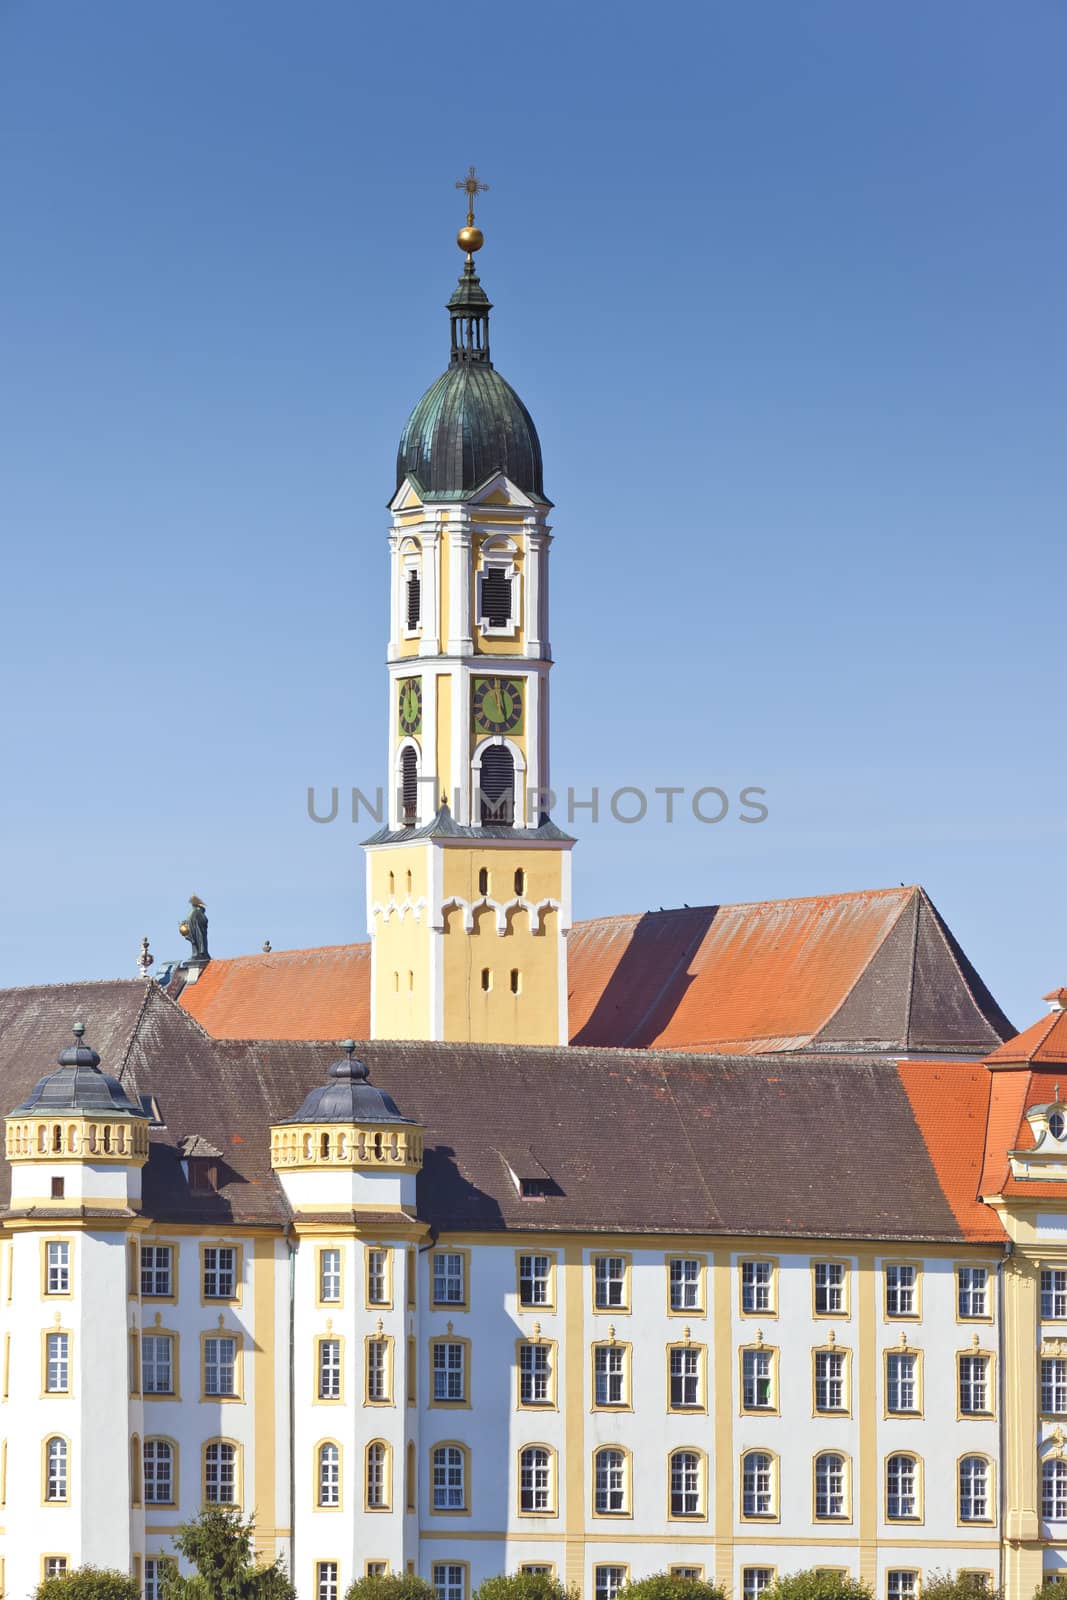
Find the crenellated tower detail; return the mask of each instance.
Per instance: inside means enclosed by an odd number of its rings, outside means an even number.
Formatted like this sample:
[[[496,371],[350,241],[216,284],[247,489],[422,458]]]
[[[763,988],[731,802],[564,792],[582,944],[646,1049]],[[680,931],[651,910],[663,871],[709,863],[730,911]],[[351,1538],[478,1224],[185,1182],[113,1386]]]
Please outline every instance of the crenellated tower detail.
[[[570,838],[550,820],[548,563],[551,539],[538,433],[521,399],[491,364],[488,301],[472,257],[483,241],[471,209],[458,238],[466,261],[450,302],[450,364],[413,409],[400,442],[390,533],[388,819],[368,843],[367,898],[372,951],[372,1032],[374,1037],[555,1044],[567,1040],[566,936],[570,923]]]

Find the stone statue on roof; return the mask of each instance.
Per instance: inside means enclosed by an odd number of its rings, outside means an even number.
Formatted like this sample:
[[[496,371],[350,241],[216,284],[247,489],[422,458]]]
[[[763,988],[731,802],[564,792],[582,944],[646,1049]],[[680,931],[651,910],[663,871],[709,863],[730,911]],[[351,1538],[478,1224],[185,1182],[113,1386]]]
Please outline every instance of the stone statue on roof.
[[[204,964],[211,959],[207,947],[208,919],[203,901],[194,894],[190,899],[190,911],[187,918],[179,924],[179,931],[183,937],[187,939],[192,947],[191,961],[200,964]]]

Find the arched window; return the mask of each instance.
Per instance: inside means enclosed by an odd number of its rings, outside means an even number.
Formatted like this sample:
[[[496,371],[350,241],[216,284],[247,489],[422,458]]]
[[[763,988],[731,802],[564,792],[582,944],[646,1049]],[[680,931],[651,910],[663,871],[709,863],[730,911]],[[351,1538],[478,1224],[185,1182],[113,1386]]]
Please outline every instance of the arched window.
[[[904,1454],[893,1454],[886,1460],[886,1520],[915,1520],[919,1514],[918,1471],[916,1457]]]
[[[672,1453],[669,1459],[670,1475],[670,1504],[672,1517],[698,1517],[703,1514],[701,1488],[701,1458],[695,1451],[679,1450]]]
[[[553,1510],[552,1499],[551,1455],[545,1446],[535,1445],[522,1450],[519,1457],[520,1479],[520,1512],[548,1514]]]
[[[389,1508],[391,1498],[389,1480],[389,1454],[387,1445],[381,1441],[373,1441],[366,1448],[366,1506],[368,1510],[384,1510]]]
[[[505,744],[488,744],[482,752],[479,779],[480,823],[510,826],[514,824],[514,797],[515,777],[514,760],[510,749]]]
[[[742,1458],[742,1505],[744,1518],[773,1517],[775,1512],[774,1458],[769,1452],[749,1451]]]
[[[598,1515],[626,1514],[627,1506],[626,1458],[622,1449],[609,1447],[597,1450],[594,1457],[595,1499],[595,1510]]]
[[[143,1448],[144,1486],[145,1504],[174,1504],[175,1498],[174,1447],[169,1441],[157,1438],[146,1438]]]
[[[986,1458],[981,1456],[965,1456],[959,1462],[959,1518],[961,1522],[990,1520],[989,1464]]]
[[[206,1445],[204,1455],[204,1500],[210,1504],[232,1505],[237,1503],[237,1446],[227,1441],[215,1440]]]
[[[58,1436],[53,1436],[45,1441],[46,1471],[46,1481],[45,1498],[48,1503],[67,1502],[69,1490],[68,1467],[68,1446],[66,1440]]]
[[[326,1508],[340,1506],[340,1448],[334,1441],[327,1441],[319,1446],[317,1453],[317,1506]]]
[[[432,1450],[432,1478],[433,1510],[438,1511],[466,1511],[466,1462],[465,1451],[458,1445],[441,1445]]]
[[[815,1458],[815,1518],[819,1521],[847,1517],[846,1478],[846,1462],[843,1456],[835,1452],[823,1452]]]
[[[1042,1463],[1042,1517],[1047,1520],[1058,1520],[1067,1519],[1067,1461],[1055,1458]]]
[[[418,757],[415,747],[409,744],[402,750],[400,758],[400,798],[401,822],[406,826],[415,824],[418,819]]]

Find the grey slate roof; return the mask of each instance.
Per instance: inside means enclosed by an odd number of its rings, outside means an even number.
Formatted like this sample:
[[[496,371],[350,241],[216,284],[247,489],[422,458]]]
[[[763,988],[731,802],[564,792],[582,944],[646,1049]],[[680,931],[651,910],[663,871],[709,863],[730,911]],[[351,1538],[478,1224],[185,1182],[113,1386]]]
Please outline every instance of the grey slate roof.
[[[378,1087],[410,1118],[426,1127],[425,1164],[417,1185],[419,1215],[436,1230],[679,1233],[958,1241],[962,1238],[894,1061],[846,1054],[735,1058],[624,1049],[548,1048],[375,1042],[356,1045]],[[133,1101],[148,1094],[158,1102],[166,1127],[153,1129],[144,1180],[144,1209],[162,1220],[286,1224],[287,1207],[269,1164],[269,1129],[321,1087],[338,1046],[295,1042],[213,1041],[150,980],[0,991],[0,1098],[16,1104],[69,1025],[71,1006],[110,1047],[110,1064]],[[192,1135],[210,1136],[221,1150],[218,1194],[191,1193],[182,1173],[178,1141]],[[518,1142],[550,1177],[555,1191],[535,1201],[520,1198],[508,1167]],[[963,1065],[938,1069],[948,1074],[981,1070]]]

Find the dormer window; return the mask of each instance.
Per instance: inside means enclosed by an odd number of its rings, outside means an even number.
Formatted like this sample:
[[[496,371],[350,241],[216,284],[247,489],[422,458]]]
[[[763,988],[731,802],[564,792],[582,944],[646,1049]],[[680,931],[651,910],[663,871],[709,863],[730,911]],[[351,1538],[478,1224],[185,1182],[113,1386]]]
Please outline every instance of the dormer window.
[[[1051,1111],[1048,1117],[1048,1130],[1052,1137],[1058,1141],[1063,1140],[1067,1125],[1067,1119],[1063,1110],[1058,1107]]]

